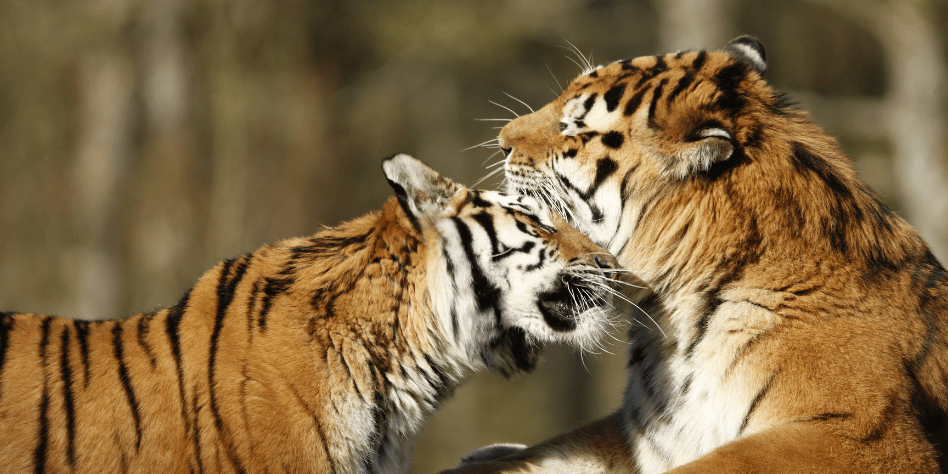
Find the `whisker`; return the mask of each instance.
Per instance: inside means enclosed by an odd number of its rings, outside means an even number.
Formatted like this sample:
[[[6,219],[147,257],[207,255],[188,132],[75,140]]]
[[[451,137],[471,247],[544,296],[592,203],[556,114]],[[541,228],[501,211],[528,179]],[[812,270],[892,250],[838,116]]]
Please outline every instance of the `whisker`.
[[[513,120],[514,119],[494,118],[476,118],[473,120],[478,121],[500,121],[509,122]]]
[[[492,258],[501,256],[511,252],[515,250],[514,248],[508,248],[508,249],[503,251],[496,254],[491,255]]]
[[[471,187],[476,187],[486,180],[499,173],[504,171],[504,169],[502,168],[498,168],[490,172],[475,183]]]
[[[562,93],[557,93],[553,88],[547,85],[545,86],[553,93],[554,97],[560,97],[558,96]]]
[[[493,142],[496,142],[500,139],[496,138],[494,138],[478,144],[477,144],[461,150],[461,152],[467,151],[476,148],[480,147],[484,147],[489,144]]]
[[[502,159],[504,160],[500,160],[493,164],[487,166],[486,168],[488,169],[505,164],[506,163],[506,159]],[[493,155],[492,156],[496,155],[496,153]]]
[[[482,162],[482,166],[486,164],[490,159],[499,154],[502,153],[502,150],[497,150],[489,156]]]
[[[519,102],[528,108],[531,112],[532,113],[536,111],[533,108],[523,101],[515,97],[508,93],[504,92],[501,92],[505,95]]]
[[[493,101],[489,100],[488,101],[488,102],[494,105],[498,106],[507,110],[514,114],[518,119],[521,116],[511,109],[503,105]]]
[[[578,67],[579,67],[581,71],[585,71],[586,67],[585,69],[579,62],[568,56],[565,57],[572,62]]]
[[[562,93],[563,87],[559,82],[549,65],[547,63],[546,67],[554,79],[561,91],[560,93]],[[558,96],[560,94],[555,92],[553,93]]]
[[[594,69],[591,60],[591,54],[589,59],[581,52],[581,50],[568,40],[565,38],[563,38],[573,49],[577,55],[581,58],[586,65],[586,72],[591,72],[592,69]]]

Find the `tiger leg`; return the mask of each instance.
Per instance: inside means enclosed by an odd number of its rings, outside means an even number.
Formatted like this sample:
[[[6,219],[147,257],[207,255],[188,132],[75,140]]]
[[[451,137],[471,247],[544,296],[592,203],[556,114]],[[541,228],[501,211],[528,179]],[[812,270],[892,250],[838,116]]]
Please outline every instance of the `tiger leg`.
[[[892,473],[896,472],[935,473],[940,472],[935,456],[922,439],[917,439],[917,443],[909,442],[901,426],[872,440],[857,440],[837,434],[821,423],[808,421],[783,424],[723,445],[696,460],[667,472],[671,474],[720,473],[848,473]]]
[[[622,418],[620,412],[610,416],[535,445],[487,462],[463,465],[455,469],[444,471],[440,474],[526,473],[535,472],[633,473],[630,451],[626,441],[627,437],[622,429]]]

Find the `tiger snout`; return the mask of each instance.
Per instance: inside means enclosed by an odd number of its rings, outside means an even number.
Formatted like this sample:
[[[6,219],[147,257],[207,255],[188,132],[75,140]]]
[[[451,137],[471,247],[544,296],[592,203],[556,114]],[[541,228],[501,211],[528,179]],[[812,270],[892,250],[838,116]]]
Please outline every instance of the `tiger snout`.
[[[602,255],[588,255],[582,258],[579,265],[574,264],[563,270],[553,288],[540,294],[538,300],[538,307],[547,325],[556,332],[568,332],[577,329],[577,319],[588,309],[610,305],[612,293],[616,290],[613,286],[614,280],[608,273],[615,271],[619,267],[616,260],[610,253]]]

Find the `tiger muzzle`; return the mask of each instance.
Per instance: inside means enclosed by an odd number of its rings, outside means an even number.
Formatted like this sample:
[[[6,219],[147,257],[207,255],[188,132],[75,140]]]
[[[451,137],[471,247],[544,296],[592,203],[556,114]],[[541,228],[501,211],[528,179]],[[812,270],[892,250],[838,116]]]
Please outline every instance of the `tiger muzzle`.
[[[547,325],[556,332],[567,332],[575,330],[577,326],[577,317],[586,309],[598,306],[604,306],[607,302],[602,292],[586,285],[579,277],[564,273],[555,287],[551,290],[540,294],[539,298],[538,307]]]

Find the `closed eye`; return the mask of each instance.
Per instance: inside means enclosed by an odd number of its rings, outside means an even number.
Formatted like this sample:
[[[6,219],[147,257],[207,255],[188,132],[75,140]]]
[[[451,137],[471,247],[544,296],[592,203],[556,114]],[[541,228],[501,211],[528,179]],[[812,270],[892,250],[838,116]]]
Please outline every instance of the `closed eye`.
[[[542,222],[536,215],[530,213],[520,212],[519,214],[524,217],[532,223],[534,227],[538,228],[540,230],[549,234],[555,233],[556,229],[550,225]]]
[[[709,138],[718,138],[729,141],[732,141],[732,135],[716,121],[711,121],[710,123],[706,123],[701,126],[697,127],[687,134],[683,139],[687,142],[694,142]]]
[[[731,140],[731,135],[725,130],[721,128],[708,128],[699,131],[698,135],[702,138],[717,137],[727,140]]]

